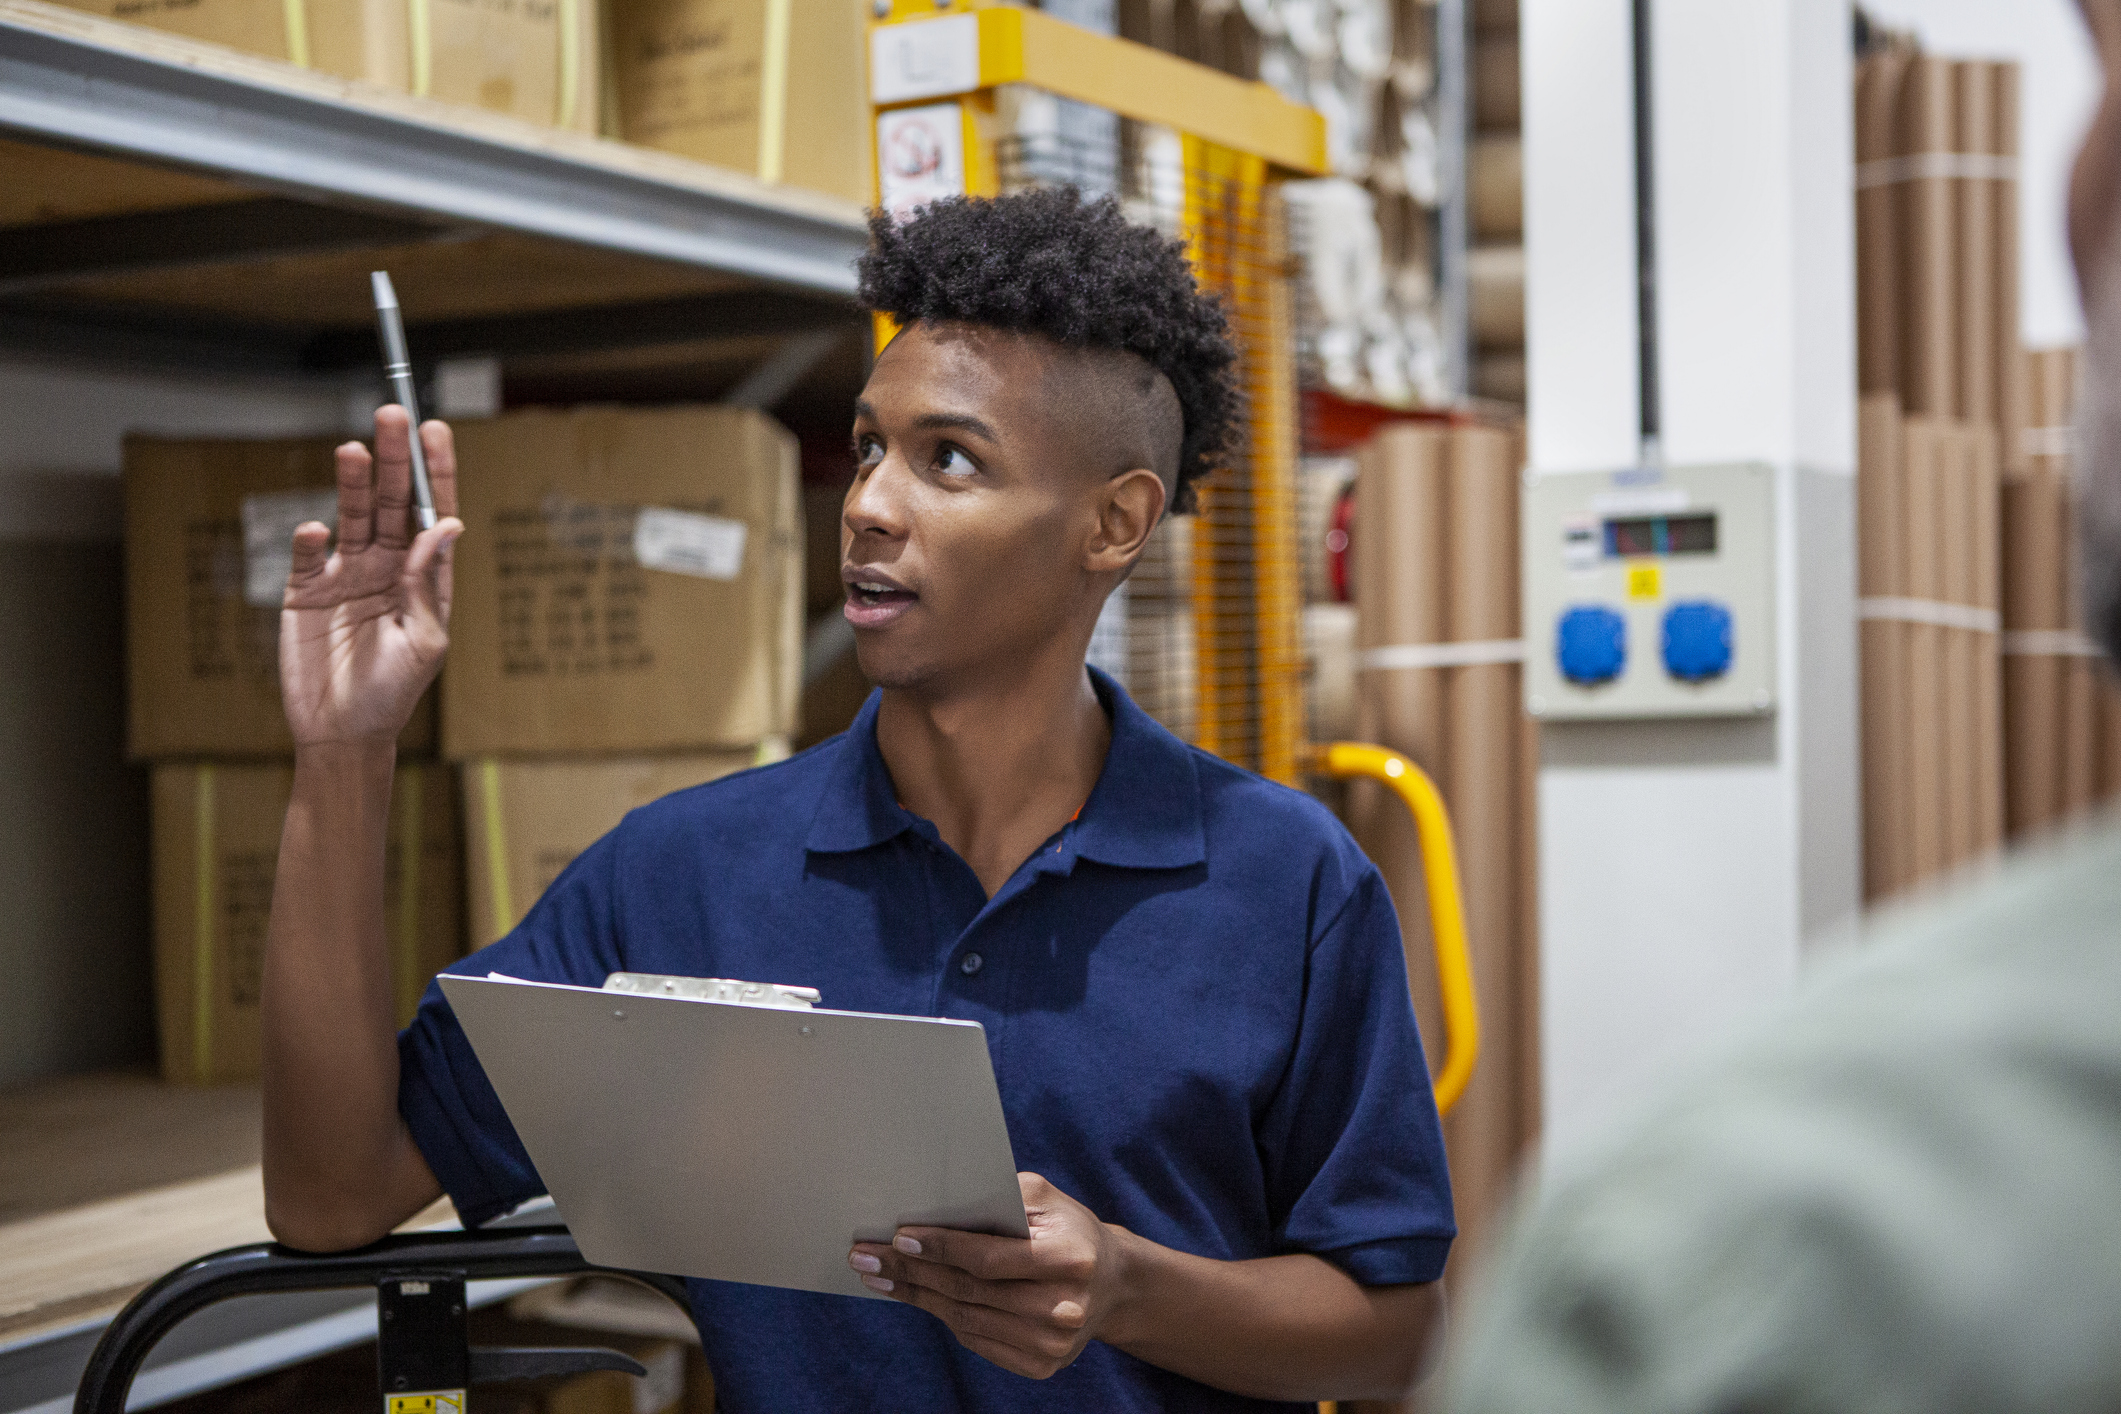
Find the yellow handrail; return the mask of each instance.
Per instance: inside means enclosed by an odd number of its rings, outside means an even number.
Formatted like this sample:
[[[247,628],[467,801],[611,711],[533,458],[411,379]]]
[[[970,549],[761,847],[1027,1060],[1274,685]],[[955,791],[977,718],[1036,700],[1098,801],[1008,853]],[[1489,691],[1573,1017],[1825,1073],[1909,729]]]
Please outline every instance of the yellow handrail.
[[[1441,797],[1431,779],[1406,757],[1381,746],[1349,742],[1337,742],[1312,748],[1311,764],[1316,771],[1337,778],[1367,777],[1378,780],[1395,791],[1411,811],[1417,827],[1429,903],[1435,959],[1446,1034],[1445,1061],[1432,1083],[1439,1113],[1448,1113],[1463,1093],[1475,1067],[1479,1042],[1479,1023],[1465,930],[1463,901],[1450,821]]]

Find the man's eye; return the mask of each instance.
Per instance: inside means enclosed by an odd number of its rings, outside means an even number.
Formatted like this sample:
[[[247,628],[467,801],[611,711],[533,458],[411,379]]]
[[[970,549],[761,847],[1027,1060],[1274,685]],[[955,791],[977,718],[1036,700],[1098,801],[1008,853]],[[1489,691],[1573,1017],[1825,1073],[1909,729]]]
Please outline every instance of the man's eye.
[[[962,477],[974,474],[978,468],[966,454],[956,447],[946,446],[940,450],[936,462],[937,469],[945,475]]]
[[[876,437],[864,436],[856,439],[852,451],[858,466],[867,467],[873,466],[882,460],[883,448],[881,443]]]

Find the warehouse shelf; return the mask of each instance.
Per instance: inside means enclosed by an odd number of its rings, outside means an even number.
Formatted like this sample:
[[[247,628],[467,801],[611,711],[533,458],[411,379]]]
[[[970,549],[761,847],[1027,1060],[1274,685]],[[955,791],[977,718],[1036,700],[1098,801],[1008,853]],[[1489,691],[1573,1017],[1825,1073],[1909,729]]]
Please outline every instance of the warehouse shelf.
[[[866,228],[857,206],[672,156],[417,97],[27,0],[0,0],[0,346],[94,359],[277,372],[329,372],[374,360],[364,272],[392,268],[422,357],[552,355],[857,327],[850,298]]]
[[[391,270],[422,365],[466,356],[499,361],[509,402],[737,398],[801,422],[843,417],[862,370],[866,324],[853,305],[854,265],[867,236],[857,205],[592,136],[528,124],[29,0],[0,0],[0,355],[44,366],[196,373],[239,388],[301,378],[352,392],[375,377],[377,354],[367,272]],[[0,1414],[61,1411],[104,1325],[146,1281],[204,1251],[264,1238],[256,1088],[183,1089],[137,1074],[99,1074],[0,1090]],[[155,1354],[136,1389],[135,1408],[150,1406],[374,1337],[373,1296],[358,1291],[237,1299],[185,1323]],[[476,1285],[475,1301],[496,1301],[535,1282]],[[416,1222],[453,1222],[445,1203]]]

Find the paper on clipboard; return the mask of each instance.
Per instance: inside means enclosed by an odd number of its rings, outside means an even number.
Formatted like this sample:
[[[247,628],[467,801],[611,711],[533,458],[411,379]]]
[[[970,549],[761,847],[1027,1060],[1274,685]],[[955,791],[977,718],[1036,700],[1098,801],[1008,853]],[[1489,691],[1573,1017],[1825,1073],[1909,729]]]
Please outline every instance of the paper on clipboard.
[[[927,1225],[1029,1237],[1014,1162],[982,1027],[975,1022],[828,1010],[785,999],[762,1003],[539,983],[497,975],[438,979],[494,1088],[584,1256],[600,1265],[875,1298],[845,1263],[852,1242],[888,1242],[899,1225]]]

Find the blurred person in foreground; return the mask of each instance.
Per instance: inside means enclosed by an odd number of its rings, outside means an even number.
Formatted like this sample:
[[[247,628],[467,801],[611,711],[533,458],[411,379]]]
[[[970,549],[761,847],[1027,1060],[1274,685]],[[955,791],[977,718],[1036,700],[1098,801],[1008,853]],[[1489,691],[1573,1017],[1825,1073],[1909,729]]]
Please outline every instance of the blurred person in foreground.
[[[1769,1022],[1691,1076],[1593,1158],[1557,1167],[1499,1255],[1447,1361],[1445,1406],[1455,1414],[1620,1411],[2121,1411],[2121,819],[2011,862],[1988,882],[1900,913],[1873,928],[1861,949],[1830,964]],[[2086,617],[2110,654],[2121,656],[2121,90],[2121,0],[2083,0],[2108,84],[2073,171],[2068,223],[2088,330],[2078,480]]]

